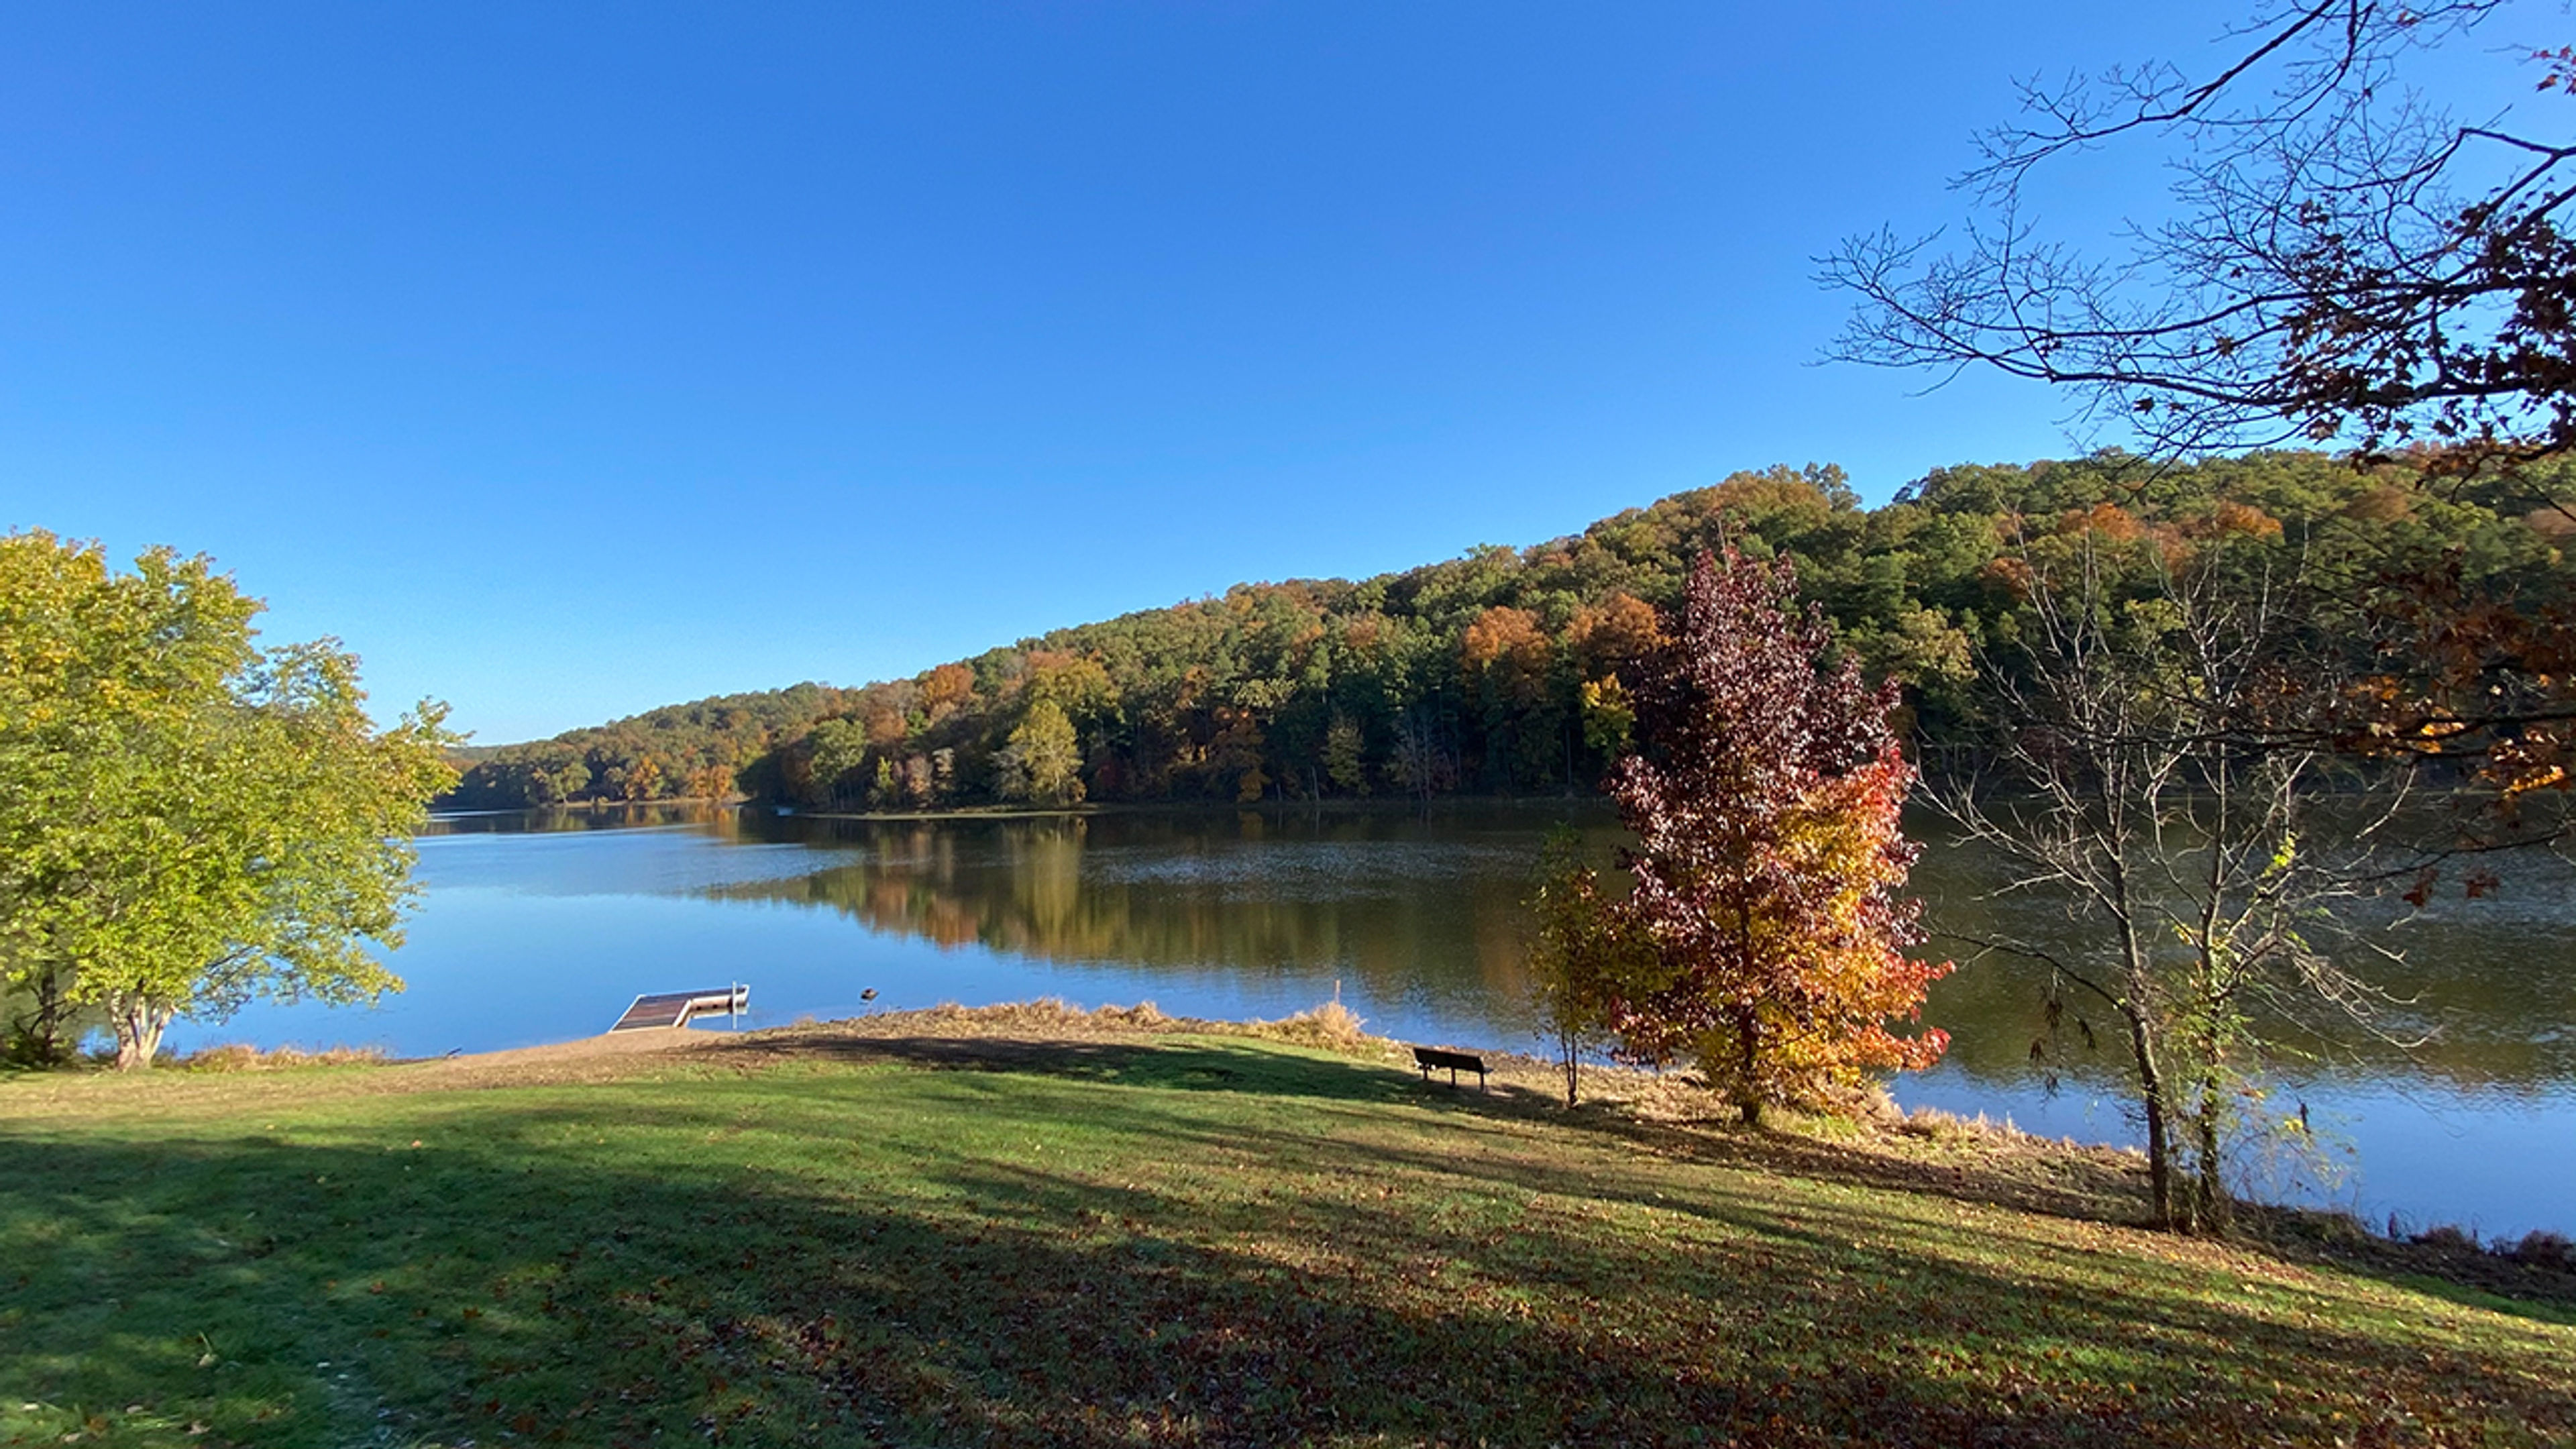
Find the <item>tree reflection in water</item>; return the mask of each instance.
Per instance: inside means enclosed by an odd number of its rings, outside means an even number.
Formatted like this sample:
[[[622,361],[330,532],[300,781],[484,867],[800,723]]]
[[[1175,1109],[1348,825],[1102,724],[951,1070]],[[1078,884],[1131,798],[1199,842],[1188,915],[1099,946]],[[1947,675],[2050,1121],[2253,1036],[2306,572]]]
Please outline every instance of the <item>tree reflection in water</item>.
[[[1425,992],[1478,1003],[1476,1018],[1521,1023],[1525,993],[1523,896],[1538,843],[1549,824],[1571,817],[1606,860],[1620,836],[1614,820],[1596,803],[1460,806],[1431,815],[1367,810],[1109,813],[1095,815],[874,820],[749,818],[749,834],[850,850],[850,862],[797,877],[715,886],[709,897],[824,906],[876,930],[1051,962],[1188,973],[1292,966],[1341,973],[1382,1000]],[[2404,1005],[2394,1020],[2423,1044],[2292,1037],[2300,1055],[2281,1064],[2288,1076],[2434,1077],[2458,1092],[2551,1092],[2576,1083],[2575,873],[2553,857],[2508,860],[2497,899],[2439,903],[2383,938],[2405,957],[2373,968]],[[1988,955],[1935,986],[1926,1019],[1952,1032],[1951,1067],[1982,1079],[2028,1082],[2044,1071],[2030,1059],[2047,970],[2026,960]],[[2047,897],[2001,894],[2002,865],[1917,821],[1930,844],[1914,878],[1934,930],[2038,940],[2073,960],[2097,945],[2084,922]],[[2123,1065],[2115,1050],[2086,1054],[2075,1031],[2059,1069],[2078,1079],[2106,1080]],[[1937,937],[1923,949],[1966,955],[1968,948]]]
[[[1175,813],[933,820],[803,820],[771,827],[808,843],[857,847],[851,862],[795,878],[714,886],[714,899],[790,902],[829,908],[874,929],[1064,964],[1101,963],[1151,972],[1300,967],[1339,973],[1381,1000],[1419,994],[1429,980],[1438,994],[1480,996],[1488,1019],[1519,1022],[1526,990],[1520,902],[1539,835],[1566,810],[1482,809],[1421,816],[1387,811]],[[1608,846],[1615,829],[1596,806],[1572,810]]]

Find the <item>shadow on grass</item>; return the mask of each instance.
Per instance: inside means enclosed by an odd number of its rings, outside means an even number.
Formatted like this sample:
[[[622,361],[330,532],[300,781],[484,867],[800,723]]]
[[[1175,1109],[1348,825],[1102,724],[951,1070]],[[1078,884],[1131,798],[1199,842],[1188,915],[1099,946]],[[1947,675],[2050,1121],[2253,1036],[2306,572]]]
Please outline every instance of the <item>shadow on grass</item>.
[[[1605,1137],[1657,1156],[1735,1170],[1777,1172],[2079,1221],[2144,1226],[2148,1220],[2144,1170],[2059,1158],[2048,1149],[1959,1161],[1728,1123],[1684,1124],[1650,1122],[1598,1111],[1566,1111],[1552,1095],[1515,1084],[1456,1087],[1402,1069],[1269,1042],[1150,1037],[1087,1042],[1032,1038],[931,1036],[880,1038],[820,1037],[751,1038],[722,1050],[752,1060],[810,1059],[899,1062],[932,1068],[1011,1072],[1133,1086],[1247,1092],[1269,1097],[1399,1103],[1557,1125]],[[2250,1234],[2237,1245],[2304,1264],[2328,1266],[2412,1290],[2438,1281],[2449,1300],[2560,1325],[2576,1321],[2576,1278],[2525,1270],[2487,1255],[2452,1256],[2379,1239],[2333,1240],[2270,1229],[2271,1220],[2305,1215],[2248,1204],[2245,1211]]]
[[[2403,1397],[2408,1415],[2503,1415],[2535,1444],[2576,1428],[2564,1359],[2379,1337],[2235,1311],[2197,1283],[2124,1274],[2115,1255],[2046,1280],[1987,1269],[1856,1203],[1782,1199],[1761,1182],[1642,1161],[1633,1176],[1531,1154],[1530,1134],[1351,1108],[1423,1093],[1403,1074],[1275,1050],[1179,1044],[1057,1054],[1041,1072],[1066,1084],[997,1095],[847,1081],[609,1086],[535,1102],[425,1098],[370,1104],[358,1124],[223,1137],[0,1134],[0,1435],[84,1433],[125,1443],[320,1444],[518,1439],[619,1445],[686,1436],[719,1443],[1259,1444],[1310,1441],[2015,1445],[2224,1441],[2248,1430],[2300,1442]],[[1060,1166],[1028,1134],[1076,1121],[1094,1156]],[[1197,1091],[1279,1093],[1263,1072],[1301,1085],[1278,1110]],[[1148,1094],[1089,1090],[1099,1081],[1192,1089]]]
[[[1218,1042],[1200,1038],[1085,1041],[924,1035],[897,1037],[833,1037],[749,1038],[713,1049],[724,1059],[740,1062],[820,1060],[848,1063],[887,1062],[940,1069],[1009,1072],[1127,1086],[1242,1092],[1270,1096],[1361,1102],[1392,1102],[1416,1098],[1414,1077],[1375,1064],[1254,1042]]]
[[[2143,1220],[2142,1183],[2114,1185],[2107,1169],[2070,1183],[1988,1172],[1785,1132],[1716,1125],[1668,1125],[1594,1111],[1566,1111],[1552,1095],[1511,1083],[1484,1090],[1380,1064],[1265,1043],[1143,1037],[1100,1041],[928,1035],[880,1038],[822,1036],[748,1039],[718,1048],[726,1057],[750,1061],[813,1060],[892,1062],[943,1069],[1009,1072],[1137,1086],[1236,1091],[1279,1097],[1416,1105],[1553,1124],[1608,1137],[1652,1153],[1722,1167],[1780,1171],[2087,1221]]]

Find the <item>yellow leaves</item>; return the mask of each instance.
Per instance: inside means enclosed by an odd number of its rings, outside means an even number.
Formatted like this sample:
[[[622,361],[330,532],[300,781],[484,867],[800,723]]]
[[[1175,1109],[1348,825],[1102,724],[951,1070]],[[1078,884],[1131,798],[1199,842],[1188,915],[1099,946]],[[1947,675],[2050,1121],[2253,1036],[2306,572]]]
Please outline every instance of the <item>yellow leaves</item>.
[[[1626,749],[1633,731],[1635,713],[1627,692],[1615,675],[1605,678],[1586,681],[1579,689],[1585,744],[1603,757],[1615,756]]]
[[[1115,705],[1117,690],[1100,658],[1093,655],[1077,655],[1063,651],[1038,650],[1028,655],[1026,688],[1034,698],[1052,700],[1073,714],[1087,714]]]
[[[2569,781],[2571,775],[2564,766],[2552,764],[2538,772],[2510,780],[2503,787],[2502,792],[2508,800],[2536,790],[2559,786]]]

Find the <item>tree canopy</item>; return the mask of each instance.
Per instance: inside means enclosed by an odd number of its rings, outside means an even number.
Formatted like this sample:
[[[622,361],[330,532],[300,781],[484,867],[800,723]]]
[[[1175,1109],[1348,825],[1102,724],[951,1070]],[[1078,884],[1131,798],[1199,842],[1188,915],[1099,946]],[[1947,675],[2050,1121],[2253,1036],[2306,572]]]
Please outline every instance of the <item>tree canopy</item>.
[[[2168,467],[2116,452],[2063,461],[1936,468],[1881,507],[1865,509],[1834,467],[1751,471],[1600,520],[1577,534],[1519,549],[1494,547],[1379,578],[1236,585],[1223,594],[1063,629],[898,679],[847,689],[814,684],[677,705],[539,742],[472,752],[452,804],[483,807],[735,795],[816,808],[904,810],[1033,798],[1024,763],[1072,760],[1073,774],[1033,797],[1161,801],[1591,793],[1630,738],[1633,663],[1659,643],[1658,611],[1678,603],[1692,557],[1732,542],[1749,558],[1789,557],[1832,628],[1834,645],[1905,688],[1903,728],[1931,752],[1968,739],[1992,699],[1973,662],[2010,644],[2028,624],[2011,538],[2103,528],[2175,541],[2232,529],[2311,559],[2334,647],[2416,662],[2420,592],[2386,586],[2397,565],[2441,570],[2479,600],[2512,599],[2514,619],[2567,592],[2560,549],[2576,526],[2528,501],[2531,487],[2567,488],[2564,464],[2529,470],[2511,485],[2470,480],[2428,492],[2413,461],[2368,464],[2289,450]],[[2157,587],[2142,573],[2121,583],[2134,594]]]
[[[1812,1100],[1869,1069],[1930,1066],[1947,1042],[1937,1029],[1909,1038],[1888,1031],[1889,1020],[1918,1016],[1926,987],[1950,968],[1908,958],[1921,905],[1901,894],[1917,850],[1901,835],[1901,810],[1915,777],[1888,722],[1898,702],[1894,685],[1867,685],[1852,655],[1830,664],[1830,633],[1821,616],[1801,607],[1793,564],[1749,562],[1730,547],[1722,561],[1702,555],[1663,645],[1638,668],[1638,746],[1614,767],[1610,791],[1638,845],[1624,856],[1634,887],[1615,915],[1655,968],[1617,993],[1608,1017],[1628,1053],[1657,1062],[1683,1052],[1750,1123],[1768,1103]]]
[[[433,794],[451,784],[439,706],[427,704],[384,731],[366,716],[355,659],[330,640],[261,649],[251,626],[261,607],[204,559],[151,550],[127,574],[113,571],[97,548],[30,531],[0,537],[0,974],[23,1007],[12,1025],[24,1048],[43,1056],[62,1050],[65,1024],[82,1011],[105,1014],[124,1066],[147,1064],[176,1015],[221,1017],[256,996],[355,1001],[401,985],[366,947],[399,944],[414,834]]]
[[[1836,356],[1910,368],[1988,367],[2072,389],[2096,419],[2131,424],[2160,456],[2289,441],[2349,444],[2374,457],[2411,445],[2436,445],[2441,466],[2460,471],[2560,454],[2576,446],[2576,238],[2566,231],[2576,150],[2565,96],[2576,51],[2496,33],[2505,0],[2253,0],[2216,62],[2197,70],[2153,60],[2021,89],[2021,115],[1978,136],[1978,159],[1961,181],[1973,208],[1955,244],[1882,233],[1851,239],[1825,263],[1826,280],[1855,294],[1857,307]],[[2171,191],[2114,240],[2088,242],[2042,230],[2030,189],[2105,152],[2145,148],[2165,165]],[[2428,98],[2421,82],[2433,50],[2511,40],[2495,64],[2523,63],[2533,100],[2460,118]]]

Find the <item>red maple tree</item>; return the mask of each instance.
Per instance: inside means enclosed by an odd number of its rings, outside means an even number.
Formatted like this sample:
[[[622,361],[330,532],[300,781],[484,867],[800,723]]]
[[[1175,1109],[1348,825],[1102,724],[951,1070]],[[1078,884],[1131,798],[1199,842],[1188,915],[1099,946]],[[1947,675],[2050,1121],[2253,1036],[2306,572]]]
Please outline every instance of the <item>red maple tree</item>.
[[[1943,1031],[1898,1036],[1889,1022],[1917,1020],[1927,985],[1952,967],[1908,958],[1904,949],[1919,940],[1920,902],[1901,894],[1917,849],[1901,832],[1900,810],[1916,776],[1888,722],[1899,700],[1893,683],[1870,687],[1849,655],[1833,660],[1829,628],[1818,611],[1800,607],[1790,562],[1748,562],[1730,545],[1722,561],[1703,552],[1666,640],[1634,670],[1638,748],[1615,767],[1610,790],[1639,845],[1624,857],[1636,885],[1621,913],[1650,949],[1657,968],[1612,1006],[1612,1024],[1628,1056],[1659,1062],[1687,1054],[1750,1123],[1770,1104],[1813,1100],[1875,1068],[1926,1068],[1947,1048]]]

